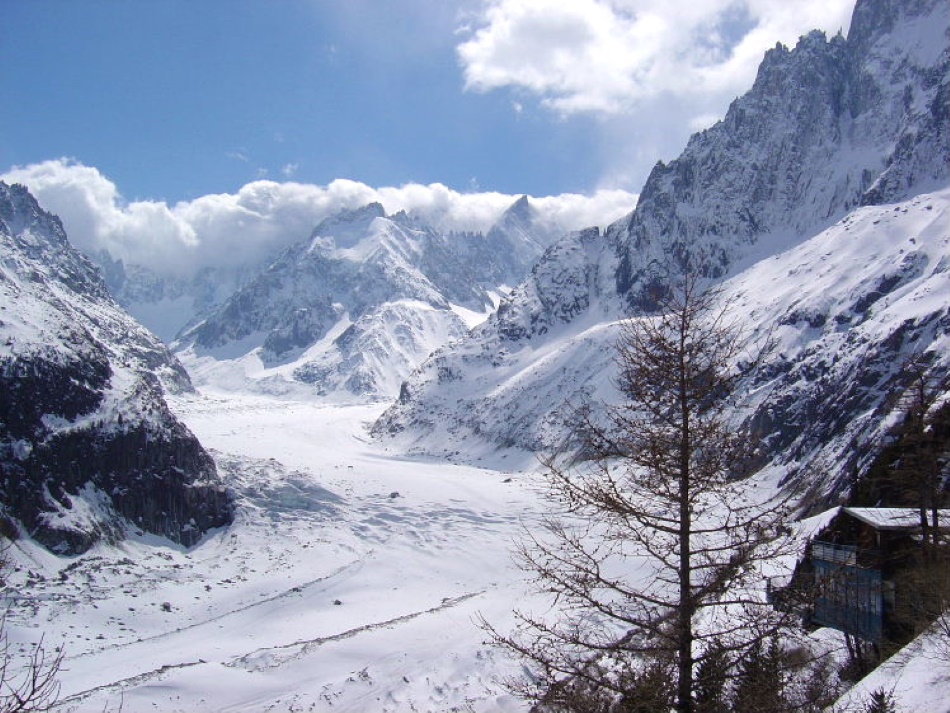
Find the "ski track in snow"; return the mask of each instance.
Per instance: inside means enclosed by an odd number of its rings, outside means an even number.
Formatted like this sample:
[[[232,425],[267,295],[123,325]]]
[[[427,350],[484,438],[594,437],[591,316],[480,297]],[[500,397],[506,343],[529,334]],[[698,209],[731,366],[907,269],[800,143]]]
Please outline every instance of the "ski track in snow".
[[[337,634],[255,650],[223,663],[229,667],[238,667],[253,671],[259,671],[276,668],[290,661],[307,655],[315,648],[324,644],[354,637],[362,633],[386,627],[391,627],[428,614],[435,614],[479,595],[483,592],[476,592],[447,600],[438,606],[383,621],[366,624]],[[83,701],[96,694],[116,692],[162,677],[175,670],[201,665],[208,662],[200,660],[164,665],[157,669],[139,674],[122,680],[98,686],[93,689],[74,694],[59,702],[60,707]],[[216,617],[223,618],[231,613]]]
[[[496,680],[511,665],[487,645],[477,617],[507,621],[523,587],[509,553],[524,521],[541,507],[529,475],[391,457],[369,443],[364,430],[382,406],[341,407],[263,397],[210,394],[172,399],[171,407],[213,453],[223,480],[236,496],[239,511],[232,527],[212,533],[190,551],[142,534],[114,546],[101,545],[79,557],[64,559],[24,542],[14,553],[8,625],[14,647],[21,648],[42,636],[46,646],[65,647],[62,676],[60,711],[203,711],[324,710],[377,711],[522,710],[522,704],[503,692]]]
[[[82,652],[70,658],[79,658],[93,656],[107,649],[119,649],[150,641],[166,638],[219,621],[228,617],[296,594],[317,584],[328,582],[348,571],[359,567],[362,563],[358,561],[341,567],[328,575],[283,591],[268,598],[257,601],[199,622],[170,631],[139,639],[133,642],[129,642],[107,646],[97,651],[90,651]]]
[[[318,646],[331,642],[353,637],[361,633],[406,622],[423,615],[437,613],[477,596],[483,592],[476,592],[444,600],[442,604],[425,610],[414,612],[388,620],[364,625],[334,635],[312,639],[292,642],[292,643],[264,649],[259,649],[239,657],[224,665],[233,667],[240,667],[255,671],[278,667],[290,660],[302,657]]]

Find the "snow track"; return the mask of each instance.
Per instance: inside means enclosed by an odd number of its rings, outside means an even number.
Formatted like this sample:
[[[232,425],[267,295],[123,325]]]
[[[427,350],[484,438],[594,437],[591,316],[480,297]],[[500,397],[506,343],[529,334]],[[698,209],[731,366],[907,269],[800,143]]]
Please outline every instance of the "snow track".
[[[414,612],[385,621],[363,625],[334,635],[295,642],[288,644],[255,651],[241,656],[225,665],[242,667],[252,671],[259,671],[277,667],[291,660],[306,656],[315,648],[324,644],[354,637],[362,633],[400,624],[424,615],[438,613],[483,593],[475,592],[443,601],[440,605],[424,610]]]
[[[338,576],[362,565],[360,560],[340,568],[328,575],[283,591],[268,598],[253,602],[237,609],[220,614],[203,621],[198,622],[167,632],[125,643],[107,646],[100,650],[82,652],[73,657],[68,657],[67,660],[93,656],[107,650],[119,649],[137,645],[150,641],[154,641],[171,637],[214,623],[258,607],[264,606],[285,598],[298,595],[306,589],[318,584],[324,584],[331,581]]]

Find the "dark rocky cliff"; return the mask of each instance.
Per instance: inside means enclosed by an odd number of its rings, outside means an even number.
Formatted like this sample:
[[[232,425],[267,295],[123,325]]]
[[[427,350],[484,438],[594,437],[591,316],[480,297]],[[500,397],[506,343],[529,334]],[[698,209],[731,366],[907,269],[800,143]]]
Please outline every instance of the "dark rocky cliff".
[[[208,530],[231,523],[233,506],[211,459],[194,436],[169,411],[162,390],[185,391],[192,389],[186,372],[162,344],[116,305],[94,265],[70,246],[59,220],[41,209],[24,187],[0,184],[0,492],[0,509],[7,521],[57,553],[83,552],[100,539],[121,537],[130,526],[191,546]]]

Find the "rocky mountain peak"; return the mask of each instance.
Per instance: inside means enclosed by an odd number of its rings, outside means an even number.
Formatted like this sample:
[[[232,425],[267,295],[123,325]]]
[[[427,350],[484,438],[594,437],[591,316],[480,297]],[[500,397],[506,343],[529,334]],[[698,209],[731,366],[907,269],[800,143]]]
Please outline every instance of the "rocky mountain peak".
[[[315,228],[311,234],[311,238],[321,236],[332,236],[339,241],[344,235],[357,234],[365,231],[367,225],[377,218],[386,217],[385,209],[380,202],[372,202],[359,208],[342,210],[322,220]]]
[[[792,49],[779,45],[766,53],[752,88],[732,103],[722,121],[691,137],[678,159],[654,166],[634,211],[604,230],[568,235],[553,244],[493,317],[464,340],[438,352],[406,381],[400,398],[375,425],[375,434],[424,450],[430,441],[451,452],[480,439],[529,449],[556,448],[565,434],[565,407],[614,399],[609,380],[616,320],[649,313],[665,271],[686,264],[712,281],[736,280],[761,266],[754,299],[736,313],[752,329],[778,328],[789,349],[776,360],[771,392],[776,404],[759,404],[762,384],[750,388],[748,410],[763,409],[744,425],[761,429],[768,456],[802,468],[803,459],[820,458],[822,472],[814,487],[831,493],[844,487],[841,454],[849,438],[875,439],[902,382],[893,368],[910,350],[935,351],[946,333],[947,301],[899,301],[906,294],[936,294],[950,263],[943,220],[950,167],[949,5],[941,0],[870,0],[859,2],[849,38],[809,32]],[[878,241],[878,230],[892,218],[893,233]],[[873,266],[880,274],[859,274],[857,265]]]
[[[900,22],[931,14],[938,3],[942,3],[942,0],[858,0],[853,11],[848,36],[849,42],[857,52],[866,52],[869,46],[880,38],[890,36]]]
[[[0,230],[16,248],[7,255],[6,265],[22,274],[24,270],[37,277],[49,272],[79,292],[88,293],[98,299],[112,300],[101,274],[94,264],[83,255],[69,247],[64,228],[59,218],[43,210],[26,187],[18,184],[9,185],[0,181]],[[43,269],[37,270],[35,265],[41,265]]]
[[[510,206],[506,210],[498,222],[503,223],[512,220],[529,221],[535,217],[536,212],[531,204],[527,195],[522,195]]]
[[[541,252],[540,214],[524,196],[512,204],[487,234],[476,232],[445,233],[402,211],[388,216],[379,203],[340,213],[320,223],[307,240],[294,244],[178,342],[177,348],[219,360],[221,370],[229,368],[223,362],[249,355],[271,369],[290,364],[294,381],[309,384],[317,394],[385,398],[394,396],[401,381],[435,348],[464,335],[468,329],[452,305],[477,313],[486,311],[493,306],[492,291],[518,282]],[[381,354],[392,344],[390,363]]]
[[[666,256],[688,253],[707,275],[719,277],[796,243],[801,237],[826,227],[858,205],[898,200],[945,181],[948,169],[945,96],[947,91],[946,2],[916,2],[911,10],[902,10],[903,3],[876,1],[859,4],[855,39],[808,32],[792,50],[780,45],[767,52],[750,91],[732,103],[722,121],[691,138],[681,156],[668,164],[657,164],[647,181],[635,212],[607,229],[622,242],[617,288],[633,309],[640,302],[641,288],[649,280],[650,264]]]
[[[0,217],[10,235],[22,235],[29,230],[37,230],[45,234],[49,237],[50,242],[61,245],[65,243],[65,233],[61,223],[58,218],[42,211],[35,199],[25,186],[18,184],[7,184],[0,181]]]

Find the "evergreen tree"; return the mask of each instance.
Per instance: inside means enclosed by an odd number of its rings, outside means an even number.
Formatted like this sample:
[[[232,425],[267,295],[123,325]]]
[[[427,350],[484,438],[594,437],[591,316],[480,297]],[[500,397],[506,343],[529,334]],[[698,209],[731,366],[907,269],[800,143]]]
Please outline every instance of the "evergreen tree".
[[[695,697],[695,713],[731,713],[728,699],[727,682],[729,681],[731,664],[727,652],[718,647],[713,647],[708,653],[698,668],[696,676]]]
[[[866,713],[897,713],[897,709],[892,694],[882,689],[877,689],[871,695],[871,697],[865,709]]]
[[[785,696],[785,690],[782,672],[783,668],[782,654],[776,638],[772,636],[764,647],[761,640],[755,641],[747,650],[739,662],[739,669],[732,711],[736,713],[784,713],[790,709]]]

